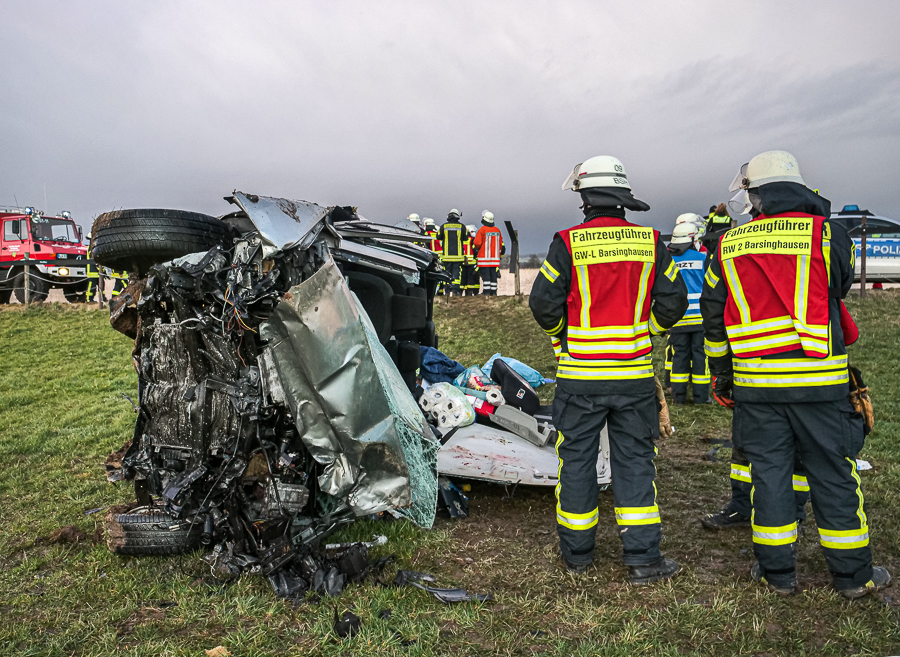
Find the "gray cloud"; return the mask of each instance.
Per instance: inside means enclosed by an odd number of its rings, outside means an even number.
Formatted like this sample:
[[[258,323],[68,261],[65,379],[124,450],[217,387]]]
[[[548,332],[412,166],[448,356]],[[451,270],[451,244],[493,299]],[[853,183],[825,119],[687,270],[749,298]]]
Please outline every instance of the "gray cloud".
[[[5,65],[0,68],[0,148],[0,204],[42,203],[45,182],[51,212],[70,208],[86,226],[94,214],[117,207],[177,207],[219,214],[228,210],[220,196],[234,189],[357,206],[370,218],[394,222],[412,211],[442,219],[453,206],[474,222],[485,207],[517,224],[526,251],[544,251],[554,230],[578,221],[577,196],[558,187],[575,162],[606,152],[624,160],[637,195],[654,208],[633,218],[663,227],[684,211],[702,212],[728,195],[726,187],[738,166],[760,151],[785,147],[797,155],[806,179],[837,204],[858,202],[881,214],[900,216],[893,171],[900,142],[900,71],[892,26],[898,24],[900,6],[887,2],[818,2],[813,12],[806,4],[762,2],[742,7],[742,13],[707,0],[685,6],[655,1],[614,8],[590,2],[412,3],[262,3],[214,2],[196,3],[32,2],[0,8],[5,31]]]

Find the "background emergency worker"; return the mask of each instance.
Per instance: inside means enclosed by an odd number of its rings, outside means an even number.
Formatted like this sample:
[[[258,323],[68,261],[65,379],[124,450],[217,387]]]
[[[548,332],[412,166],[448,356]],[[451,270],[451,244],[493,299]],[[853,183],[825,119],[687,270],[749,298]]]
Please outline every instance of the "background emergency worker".
[[[556,490],[558,531],[564,563],[571,572],[584,572],[593,559],[598,511],[597,459],[601,429],[607,424],[610,443],[612,482],[616,518],[631,583],[645,584],[670,577],[680,569],[677,563],[660,555],[661,523],[655,488],[654,440],[660,432],[649,336],[670,328],[682,317],[688,305],[686,286],[657,231],[625,221],[625,210],[646,211],[650,206],[634,198],[622,162],[611,156],[597,156],[577,166],[562,188],[580,192],[585,222],[556,234],[530,294],[530,307],[537,322],[550,337],[559,363],[552,419],[560,434],[556,446],[560,462],[559,483]]]
[[[427,216],[423,221],[423,234],[431,239],[428,244],[429,249],[436,254],[441,255],[442,251],[441,243],[437,238],[438,232],[434,221],[435,220]]]
[[[482,214],[482,227],[478,230],[474,239],[474,248],[476,252],[476,260],[482,281],[482,293],[489,296],[496,296],[498,287],[500,259],[505,252],[501,231],[494,226],[494,216],[492,212],[485,210]]]
[[[474,238],[476,234],[476,227],[473,225],[466,225],[466,236],[463,243],[464,260],[461,269],[461,287],[464,295],[469,296],[477,295],[479,290],[480,286],[474,248]]]
[[[411,213],[408,217],[408,219],[411,223],[411,228],[418,233],[422,234],[422,229],[420,223],[420,216],[416,213]]]
[[[741,169],[731,188],[739,194],[731,201],[754,219],[723,234],[707,271],[701,302],[707,354],[720,393],[734,396],[733,439],[751,462],[753,508],[751,520],[756,561],[750,574],[780,595],[797,591],[795,548],[797,529],[794,494],[791,485],[796,452],[805,466],[822,547],[836,590],[847,598],[856,598],[888,585],[891,579],[886,568],[872,566],[868,524],[855,457],[864,442],[862,420],[849,403],[848,364],[840,322],[840,302],[854,281],[853,244],[843,228],[829,221],[830,202],[805,187],[796,159],[784,150],[759,154]]]
[[[675,406],[686,404],[688,381],[693,382],[693,400],[696,405],[710,403],[709,392],[710,376],[704,350],[702,321],[699,304],[705,270],[706,256],[695,249],[697,227],[693,219],[697,215],[687,212],[689,220],[676,224],[668,249],[687,286],[689,305],[685,314],[669,331],[668,342],[674,351],[670,379],[673,398]]]
[[[88,260],[86,268],[86,276],[88,283],[85,293],[85,302],[92,302],[95,295],[99,294],[105,301],[105,296],[100,288],[100,271],[97,265],[92,262],[92,236],[89,232],[86,236],[88,247],[86,256]]]
[[[468,238],[465,226],[461,224],[459,211],[453,208],[448,215],[446,221],[439,229],[437,235],[442,247],[441,260],[444,267],[452,278],[449,288],[448,296],[457,296],[461,294],[461,268],[465,259],[463,244]]]
[[[706,223],[706,228],[703,243],[707,250],[711,253],[715,251],[719,238],[724,232],[730,228],[732,220],[724,203],[720,203],[710,214]]]

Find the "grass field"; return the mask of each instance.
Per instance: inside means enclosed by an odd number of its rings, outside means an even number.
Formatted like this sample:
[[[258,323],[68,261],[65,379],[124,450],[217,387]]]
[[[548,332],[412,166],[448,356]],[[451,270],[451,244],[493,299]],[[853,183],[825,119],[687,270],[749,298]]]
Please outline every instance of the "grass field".
[[[123,395],[136,398],[136,378],[130,362],[131,342],[108,327],[106,312],[61,306],[0,311],[0,655],[196,655],[221,644],[234,655],[635,655],[883,655],[900,653],[900,585],[853,603],[832,593],[812,521],[798,545],[802,594],[786,599],[765,592],[748,577],[752,556],[749,529],[706,532],[697,520],[702,513],[722,507],[728,496],[728,449],[722,449],[710,460],[711,440],[729,436],[730,416],[723,408],[689,406],[672,411],[676,436],[659,442],[658,478],[666,554],[681,561],[684,571],[673,581],[649,588],[625,586],[609,491],[601,494],[596,563],[586,576],[575,578],[565,573],[559,564],[552,489],[518,488],[510,499],[503,487],[475,483],[470,494],[471,517],[463,521],[439,520],[432,531],[421,531],[407,523],[356,522],[337,538],[356,539],[383,532],[390,538],[382,553],[397,553],[401,567],[435,573],[439,584],[495,594],[492,602],[447,607],[420,590],[351,585],[340,597],[296,605],[276,599],[262,577],[245,576],[230,585],[215,580],[197,553],[175,558],[127,558],[110,554],[96,532],[104,514],[84,512],[132,499],[129,486],[107,484],[102,460],[131,436],[135,414]],[[888,291],[848,303],[863,334],[850,356],[868,377],[876,407],[876,427],[861,455],[875,466],[862,474],[876,560],[900,576],[900,432],[900,292]],[[526,305],[513,298],[440,299],[436,310],[443,351],[466,364],[480,364],[496,351],[519,358],[552,377],[555,365],[547,338],[535,326]],[[352,609],[364,620],[360,635],[340,642],[330,631],[334,612]],[[47,541],[53,531],[73,524],[85,535],[77,543]],[[378,618],[382,609],[391,609],[390,619]]]

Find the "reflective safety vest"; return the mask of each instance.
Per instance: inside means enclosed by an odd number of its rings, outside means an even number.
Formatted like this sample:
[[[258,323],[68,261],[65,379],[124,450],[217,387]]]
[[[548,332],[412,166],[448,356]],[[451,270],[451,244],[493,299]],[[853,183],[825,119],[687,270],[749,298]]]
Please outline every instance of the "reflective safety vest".
[[[702,324],[699,302],[703,287],[706,256],[697,250],[689,248],[681,255],[672,254],[673,261],[678,268],[687,287],[689,304],[688,308],[683,318],[677,322],[673,328],[698,326]]]
[[[473,244],[473,240],[471,236],[467,235],[464,239],[462,244],[463,250],[464,260],[465,264],[470,265],[475,265]]]
[[[730,227],[731,223],[731,217],[726,214],[724,216],[713,213],[709,215],[708,224],[713,230],[721,230]]]
[[[479,267],[499,267],[500,263],[502,242],[502,235],[499,229],[495,227],[482,226],[476,234],[474,241],[474,246],[476,250],[477,263]]]
[[[656,249],[659,233],[651,228],[637,226],[619,218],[599,217],[559,233],[572,257],[571,287],[567,298],[567,325],[561,337],[552,338],[554,350],[559,360],[557,377],[573,379],[627,379],[650,378],[654,375],[650,357],[652,346],[650,337],[651,305],[650,291],[655,274]],[[671,265],[671,277],[677,276],[677,270]]]
[[[86,257],[89,261],[86,266],[86,278],[99,278],[100,273],[96,263],[90,262],[92,258],[92,253],[91,249],[88,249]]]
[[[432,238],[429,243],[429,249],[433,252],[439,255],[442,253],[442,248],[440,240],[437,239],[438,232],[435,230],[426,230],[423,234],[427,237]]]
[[[443,262],[462,262],[464,259],[463,247],[462,243],[466,235],[466,230],[464,225],[458,222],[447,222],[441,226],[439,233],[442,238],[441,242],[442,246],[441,258]]]
[[[798,213],[786,213],[768,217],[763,215],[742,226],[731,229],[720,239],[719,258],[729,295],[725,310],[725,323],[730,347],[738,359],[777,354],[801,349],[810,358],[826,358],[830,352],[828,293],[830,258],[826,252],[831,248],[823,238],[824,218]]]

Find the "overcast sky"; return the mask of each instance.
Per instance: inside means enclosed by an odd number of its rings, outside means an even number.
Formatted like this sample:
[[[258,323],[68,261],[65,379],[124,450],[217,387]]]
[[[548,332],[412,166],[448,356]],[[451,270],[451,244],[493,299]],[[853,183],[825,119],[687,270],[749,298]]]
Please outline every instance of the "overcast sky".
[[[461,2],[113,2],[8,0],[0,6],[3,35],[0,83],[0,205],[32,204],[52,214],[68,208],[85,227],[100,212],[118,208],[172,207],[219,215],[229,211],[221,196],[236,190],[357,207],[368,218],[393,223],[413,212],[442,221],[452,206],[462,210],[464,223],[477,223],[483,208],[517,224],[525,252],[544,252],[554,231],[579,222],[578,195],[559,188],[574,165],[594,155],[611,154],[623,160],[636,196],[652,205],[651,212],[629,218],[668,229],[682,211],[705,214],[710,205],[728,199],[727,187],[740,165],[762,150],[787,149],[797,156],[804,179],[839,207],[850,202],[900,220],[897,174],[900,145],[900,2],[830,1],[806,2]]]

